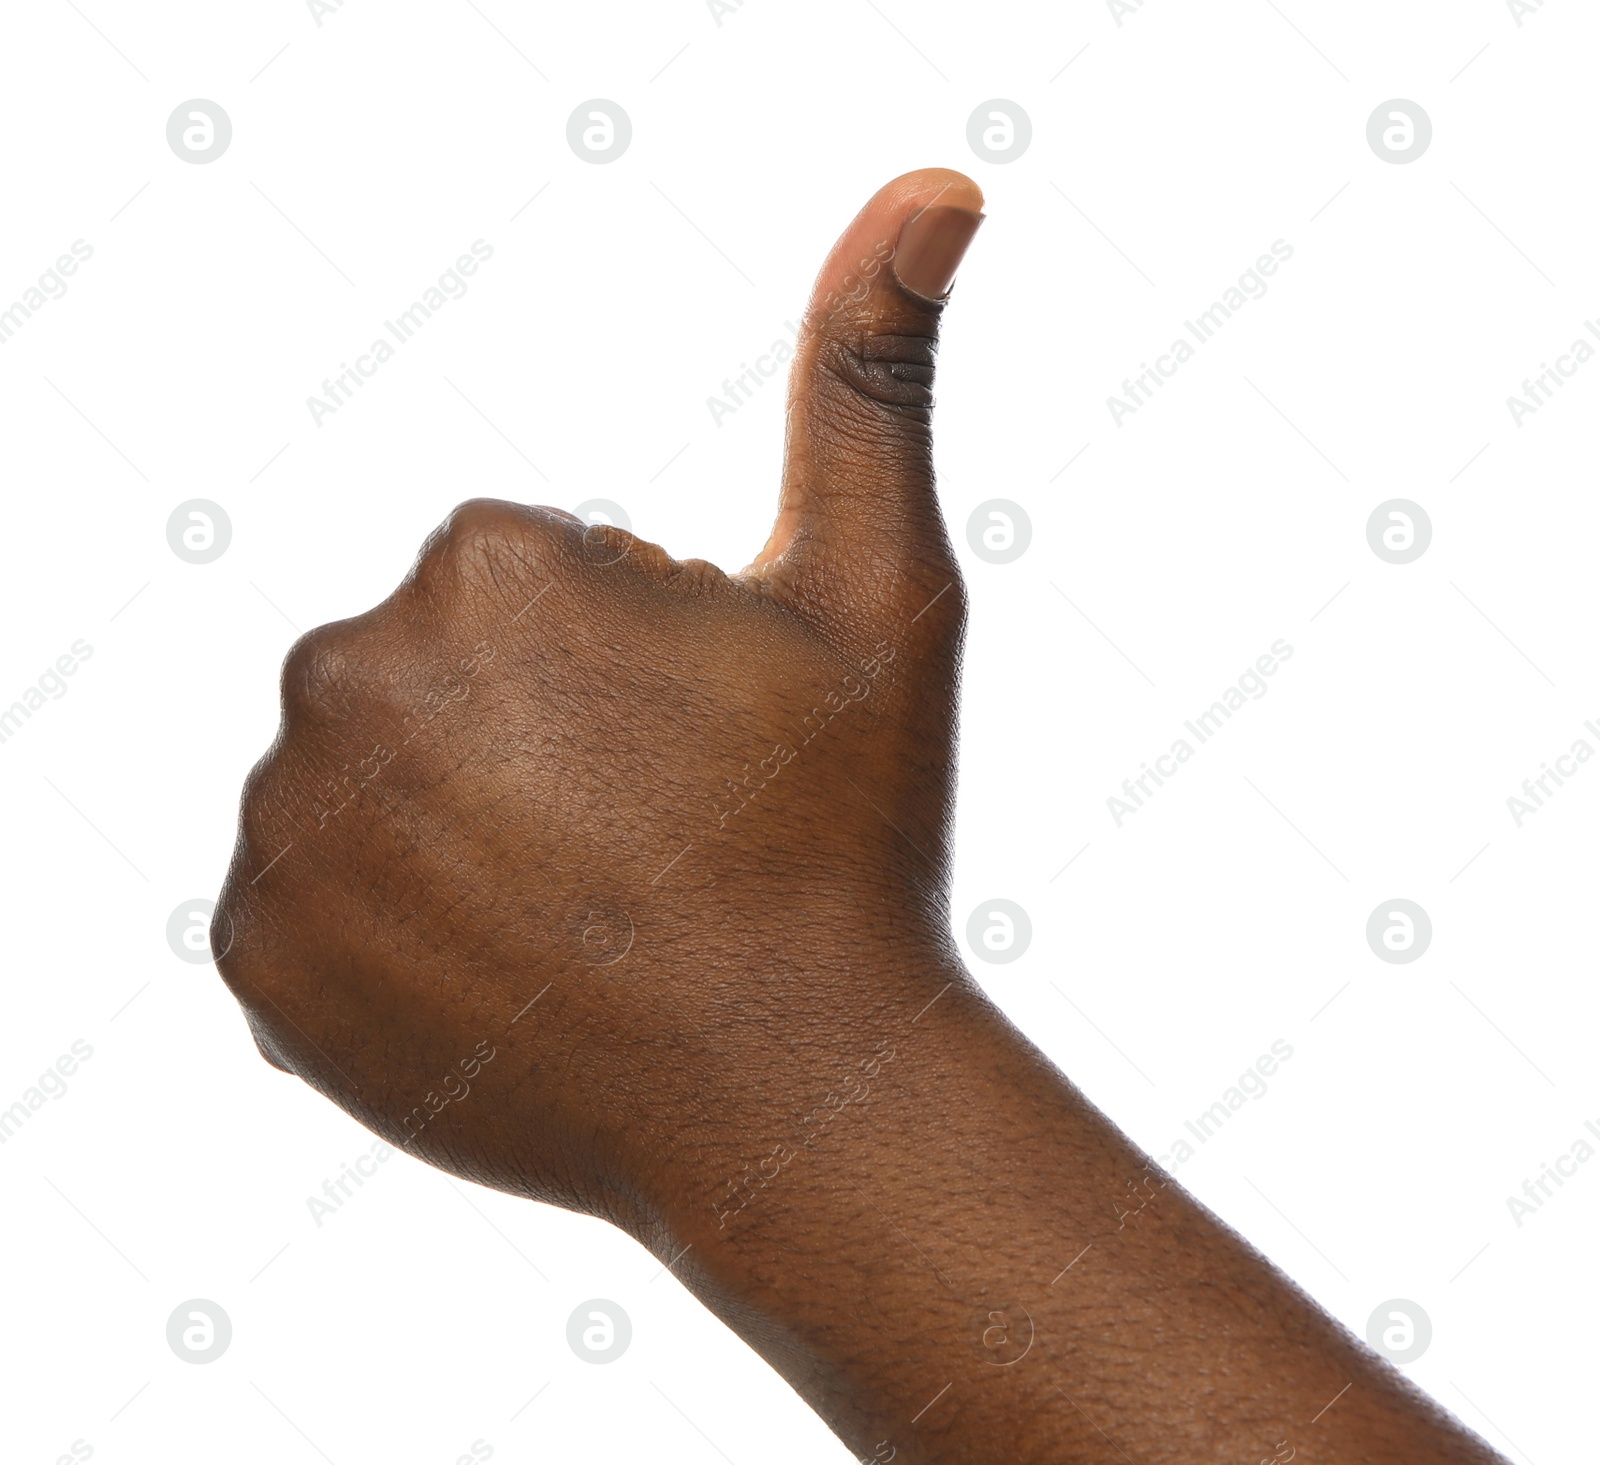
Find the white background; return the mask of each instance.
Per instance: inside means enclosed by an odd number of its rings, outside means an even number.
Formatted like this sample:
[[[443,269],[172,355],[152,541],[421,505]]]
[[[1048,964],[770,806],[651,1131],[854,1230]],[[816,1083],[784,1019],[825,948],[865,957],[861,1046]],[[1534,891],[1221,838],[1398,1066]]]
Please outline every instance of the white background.
[[[1593,653],[1596,361],[1518,428],[1505,401],[1600,313],[1593,207],[1595,15],[1575,0],[1552,0],[1519,27],[1502,1],[1147,3],[1119,26],[1102,1],[997,7],[750,0],[718,25],[702,0],[564,7],[350,0],[318,27],[303,3],[48,3],[8,14],[1,306],[81,238],[94,257],[0,349],[7,529],[0,705],[10,705],[79,637],[94,655],[0,750],[9,980],[0,1043],[0,1108],[81,1038],[95,1056],[2,1147],[4,1457],[46,1463],[82,1439],[105,1461],[454,1461],[480,1439],[502,1459],[842,1461],[846,1452],[779,1380],[632,1242],[598,1224],[461,1185],[398,1155],[319,1228],[306,1200],[371,1142],[348,1118],[259,1061],[222,983],[168,950],[167,915],[220,885],[242,777],[275,728],[277,665],[297,630],[358,612],[389,592],[427,531],[462,497],[619,501],[643,536],[737,569],[765,539],[782,441],[779,384],[716,426],[706,400],[796,320],[825,249],[874,187],[915,165],[963,167],[985,186],[990,211],[948,312],[937,423],[943,495],[975,599],[965,687],[957,912],[1002,895],[1031,913],[1033,945],[1011,966],[973,965],[996,1001],[1156,1156],[1278,1038],[1295,1056],[1177,1175],[1356,1331],[1392,1297],[1427,1310],[1434,1341],[1408,1372],[1516,1459],[1578,1459],[1588,1445],[1600,1163],[1588,1163],[1519,1228],[1506,1200],[1600,1119],[1595,1072],[1594,763],[1517,828],[1505,800],[1600,717]],[[1294,258],[1148,406],[1116,427],[1105,399],[1280,238]],[[316,426],[305,399],[480,237],[494,258],[348,405]],[[1105,801],[1280,637],[1295,655],[1213,742],[1119,828]],[[1386,965],[1365,944],[1368,913],[1398,896],[1430,912],[1433,945],[1414,965]],[[628,1311],[633,1345],[609,1367],[579,1362],[564,1339],[573,1306],[600,1296]],[[965,548],[970,510],[996,496],[1026,509],[1034,541],[1013,565],[986,565]],[[1434,543],[1410,566],[1383,563],[1365,541],[1371,509],[1398,496],[1426,507]],[[175,1358],[163,1331],[175,1305],[199,1296],[230,1314],[232,1347],[201,1368]],[[191,497],[221,503],[234,527],[226,555],[195,567],[167,548],[167,515]],[[168,149],[166,118],[191,97],[219,102],[235,129],[225,156],[194,167]],[[1395,167],[1368,148],[1367,117],[1391,97],[1420,103],[1435,127],[1427,155]],[[571,110],[598,96],[629,112],[633,145],[606,167],[580,161],[565,141]],[[1033,145],[1003,167],[972,154],[966,119],[996,97],[1028,112]]]

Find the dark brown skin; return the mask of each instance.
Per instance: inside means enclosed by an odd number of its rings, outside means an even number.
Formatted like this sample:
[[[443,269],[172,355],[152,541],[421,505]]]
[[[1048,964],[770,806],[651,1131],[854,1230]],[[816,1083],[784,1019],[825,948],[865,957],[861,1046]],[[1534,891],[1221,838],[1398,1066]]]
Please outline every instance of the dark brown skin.
[[[1425,1399],[1151,1164],[980,995],[951,942],[948,904],[957,683],[966,601],[932,486],[930,384],[942,299],[983,202],[973,182],[930,169],[891,182],[858,215],[823,268],[792,373],[787,460],[777,527],[758,561],[737,577],[557,511],[476,499],[456,509],[383,605],[301,639],[284,666],[282,731],[244,789],[239,843],[212,932],[220,966],[269,1062],[299,1076],[391,1143],[472,1181],[608,1219],[645,1243],[782,1374],[861,1458],[880,1461],[1199,1462],[1435,1465],[1502,1458]],[[1151,1197],[1134,1222],[1116,1222],[1130,1184]]]

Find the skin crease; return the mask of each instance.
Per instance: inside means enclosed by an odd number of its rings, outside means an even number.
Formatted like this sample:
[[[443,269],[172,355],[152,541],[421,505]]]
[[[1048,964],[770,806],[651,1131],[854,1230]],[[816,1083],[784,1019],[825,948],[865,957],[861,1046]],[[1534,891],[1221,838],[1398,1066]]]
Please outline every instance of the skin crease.
[[[453,512],[386,602],[298,641],[283,669],[281,732],[245,785],[236,853],[213,925],[213,950],[262,1052],[389,1141],[456,1176],[607,1219],[639,1239],[787,1378],[862,1460],[1100,1462],[1491,1462],[1501,1458],[1406,1383],[1148,1161],[984,999],[952,944],[948,909],[958,675],[967,602],[933,490],[931,369],[943,303],[905,288],[896,271],[901,226],[931,204],[971,230],[982,194],[961,174],[924,169],[886,185],[847,229],[820,274],[791,375],[787,452],[776,528],[757,560],[737,577],[557,511],[475,499]]]

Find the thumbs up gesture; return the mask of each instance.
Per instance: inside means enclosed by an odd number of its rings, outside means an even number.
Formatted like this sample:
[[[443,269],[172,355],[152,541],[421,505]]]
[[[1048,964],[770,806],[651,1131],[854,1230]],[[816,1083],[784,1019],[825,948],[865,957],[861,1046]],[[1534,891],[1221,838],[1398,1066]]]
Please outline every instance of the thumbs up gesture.
[[[467,1179],[605,1218],[629,1231],[786,1377],[860,1459],[978,1460],[1081,1461],[1119,1455],[1149,1463],[1259,1457],[1261,1439],[1291,1439],[1304,1460],[1490,1465],[1499,1459],[1327,1316],[1168,1178],[1132,1228],[1112,1201],[1151,1163],[983,998],[954,951],[948,913],[957,686],[965,597],[935,497],[930,431],[937,336],[951,281],[981,219],[979,189],[962,175],[930,169],[895,180],[871,199],[827,258],[806,314],[791,374],[785,463],[771,539],[737,575],[555,510],[475,499],[454,510],[383,605],[303,638],[286,659],[279,737],[246,782],[236,854],[211,929],[218,964],[268,1061],[310,1083],[392,1144]]]
[[[894,1047],[890,1036],[950,980],[946,906],[962,586],[936,501],[930,440],[938,327],[956,267],[981,221],[979,189],[959,173],[928,169],[893,181],[868,202],[823,265],[791,371],[786,458],[774,532],[751,566],[735,575],[557,510],[480,499],[461,504],[429,538],[397,590],[375,610],[302,637],[284,664],[281,732],[245,785],[238,845],[212,931],[220,968],[267,1059],[311,1084],[392,1143],[475,1181],[648,1228],[687,1206],[713,1220],[730,1212],[724,1176],[805,1110]]]

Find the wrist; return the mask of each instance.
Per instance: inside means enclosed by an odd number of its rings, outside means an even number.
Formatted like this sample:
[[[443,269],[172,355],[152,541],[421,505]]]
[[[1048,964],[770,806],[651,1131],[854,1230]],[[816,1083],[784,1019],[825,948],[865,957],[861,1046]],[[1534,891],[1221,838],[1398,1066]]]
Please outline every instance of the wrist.
[[[1028,1046],[992,1009],[952,954],[934,949],[911,957],[903,949],[893,958],[873,961],[867,969],[843,957],[811,957],[805,979],[811,1010],[799,1020],[780,981],[771,1007],[743,1013],[737,1034],[706,1034],[718,1050],[714,1082],[701,1068],[701,1090],[657,1136],[658,1163],[651,1167],[651,1227],[703,1245],[735,1242],[747,1232],[805,1221],[809,1205],[840,1186],[879,1185],[895,1145],[926,1139],[924,1131],[950,1103],[967,1106],[993,1075],[993,1050],[1004,1045]]]
[[[939,1411],[915,1418],[943,1384],[959,1377],[1019,1404],[1012,1368],[1040,1305],[1034,1294],[1057,1272],[1056,1237],[1045,1223],[1064,1178],[1047,1172],[1056,1137],[1038,1139],[1041,1108],[1062,1114],[1079,1102],[1064,1080],[993,1010],[954,958],[942,955],[890,999],[806,1045],[805,1078],[785,1077],[783,1098],[743,1117],[720,1144],[692,1143],[645,1241],[702,1300],[781,1372],[861,1457],[871,1458],[883,1440],[927,1459],[946,1445]],[[1045,1182],[1010,1225],[996,1226],[1017,1175],[1031,1172]],[[908,1339],[917,1339],[916,1363],[909,1363]]]

